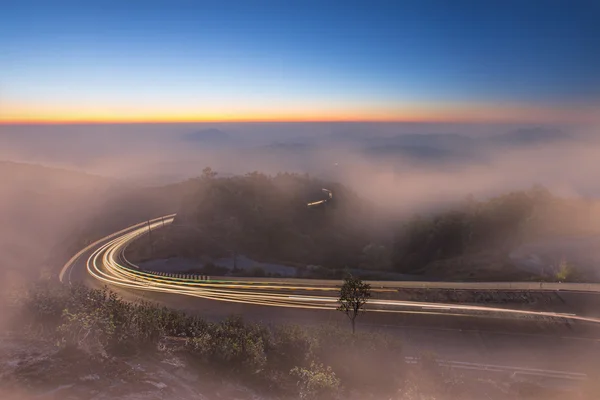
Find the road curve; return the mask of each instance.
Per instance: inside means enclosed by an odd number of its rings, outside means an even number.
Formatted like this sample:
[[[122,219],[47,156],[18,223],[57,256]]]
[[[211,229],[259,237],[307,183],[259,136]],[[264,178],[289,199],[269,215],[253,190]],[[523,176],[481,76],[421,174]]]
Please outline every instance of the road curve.
[[[91,244],[72,257],[63,267],[59,276],[61,282],[70,283],[73,270],[82,256],[87,256],[85,267],[88,275],[106,285],[142,291],[169,293],[226,302],[241,303],[265,306],[321,310],[334,310],[337,306],[337,295],[341,282],[333,280],[267,279],[255,280],[222,278],[209,280],[204,277],[197,276],[143,271],[127,259],[124,252],[130,243],[152,230],[159,229],[173,222],[175,214],[142,222],[107,236]],[[554,319],[580,321],[591,323],[600,323],[600,319],[572,314],[469,305],[393,300],[384,298],[388,294],[393,294],[399,288],[415,287],[497,289],[551,290],[556,284],[561,290],[600,291],[599,285],[576,284],[504,283],[468,283],[371,281],[373,297],[366,306],[369,311],[383,313],[426,314],[441,314],[449,316],[468,316],[525,319]]]

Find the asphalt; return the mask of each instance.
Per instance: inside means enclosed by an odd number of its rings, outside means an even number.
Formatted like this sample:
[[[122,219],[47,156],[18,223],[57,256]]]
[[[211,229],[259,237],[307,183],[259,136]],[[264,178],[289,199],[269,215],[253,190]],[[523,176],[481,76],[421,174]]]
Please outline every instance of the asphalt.
[[[406,357],[417,357],[424,351],[432,351],[447,362],[470,363],[482,365],[545,371],[561,371],[565,373],[585,373],[598,365],[596,360],[600,359],[600,336],[594,319],[582,320],[558,316],[518,315],[508,312],[483,312],[478,305],[471,310],[447,309],[448,304],[416,305],[404,307],[394,304],[379,308],[390,307],[402,312],[369,311],[358,317],[358,329],[385,331],[401,339],[404,344]],[[257,305],[256,295],[275,294],[279,299],[274,302],[291,303],[282,299],[282,295],[289,297],[306,296],[321,298],[335,295],[333,288],[337,282],[328,281],[264,280],[257,282],[236,278],[236,282],[220,282],[221,285],[238,285],[234,288],[201,286],[210,282],[193,282],[181,292],[171,291],[172,285],[179,286],[168,279],[164,283],[167,292],[149,282],[138,282],[128,287],[94,278],[90,273],[90,260],[95,253],[98,257],[100,271],[108,272],[111,268],[104,264],[109,258],[97,250],[131,230],[123,230],[120,234],[94,243],[71,260],[61,272],[61,280],[67,284],[81,283],[96,289],[107,284],[127,300],[147,300],[202,316],[210,320],[218,320],[234,314],[241,315],[248,321],[270,324],[296,323],[314,326],[325,324],[341,324],[351,329],[344,315],[332,309],[333,302],[323,309],[302,308],[277,305]],[[218,290],[219,294],[209,293],[212,298],[228,297],[227,291],[241,294],[238,303],[188,295],[190,290],[199,290],[198,294],[206,294],[205,290]],[[390,289],[394,283],[382,285],[373,284],[374,288]],[[296,289],[274,289],[269,287],[289,285]],[[116,261],[125,263],[120,253],[115,255]],[[301,297],[298,304],[309,305],[305,297]],[[133,272],[125,271],[117,278],[122,279]],[[322,289],[308,292],[302,286]],[[244,298],[251,299],[255,304],[245,302]],[[317,299],[317,305],[328,304]],[[256,286],[250,288],[239,285]]]

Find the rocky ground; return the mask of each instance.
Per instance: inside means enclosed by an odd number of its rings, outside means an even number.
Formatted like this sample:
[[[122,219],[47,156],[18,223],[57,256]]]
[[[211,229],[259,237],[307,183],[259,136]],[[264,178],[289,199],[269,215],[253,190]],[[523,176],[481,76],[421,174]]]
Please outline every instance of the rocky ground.
[[[118,399],[129,400],[228,399],[250,400],[265,399],[246,387],[221,380],[209,371],[202,371],[195,368],[190,368],[182,358],[166,351],[158,355],[147,356],[139,355],[125,359],[90,357],[78,350],[67,350],[43,341],[19,338],[12,335],[3,337],[0,341],[0,398],[4,400],[27,400],[32,399],[55,400],[89,400]]]
[[[13,334],[3,336],[0,342],[0,398],[4,400],[155,400],[265,400],[269,398],[246,387],[220,378],[210,371],[204,371],[196,365],[189,365],[185,358],[166,350],[152,355],[138,355],[124,358],[106,357],[91,357],[80,350],[63,348],[42,340],[24,339]],[[577,391],[545,388],[528,382],[500,377],[496,380],[484,376],[476,378],[471,377],[462,398],[475,400],[481,398],[496,400],[521,399],[560,399],[567,398],[588,399],[578,395]],[[419,399],[423,397],[411,397],[410,386],[408,392],[399,395],[398,399]],[[455,377],[462,386],[467,376]],[[352,399],[365,398],[361,395]]]

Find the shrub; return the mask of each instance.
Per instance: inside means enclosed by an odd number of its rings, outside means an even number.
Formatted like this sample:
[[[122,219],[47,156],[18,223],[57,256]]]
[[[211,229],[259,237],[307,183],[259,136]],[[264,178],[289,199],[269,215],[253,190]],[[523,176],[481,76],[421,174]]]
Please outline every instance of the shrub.
[[[266,363],[265,344],[268,333],[265,328],[251,324],[244,324],[240,317],[231,317],[222,322],[214,324],[208,324],[205,330],[195,337],[188,340],[188,347],[201,361],[210,363],[232,372],[243,372],[253,374],[261,371]]]
[[[24,289],[21,293],[16,296],[14,303],[14,308],[15,314],[19,317],[14,319],[14,323],[18,324],[20,329],[32,329],[44,335],[49,334],[54,334],[57,327],[61,324],[63,316],[63,311],[70,306],[74,307],[82,302],[87,294],[87,289],[81,286],[72,286],[68,287],[54,284],[53,282],[46,280],[42,280],[37,282],[30,287]]]
[[[296,325],[282,325],[274,329],[271,343],[268,351],[269,363],[272,368],[284,370],[289,370],[295,366],[305,367],[309,365],[314,356],[313,351],[316,344],[316,339],[314,335],[309,332],[309,330]]]
[[[402,378],[404,365],[400,343],[389,335],[371,332],[358,332],[354,335],[345,327],[326,326],[310,327],[283,325],[270,329],[262,325],[246,323],[238,315],[217,323],[207,323],[203,319],[145,302],[139,303],[127,303],[108,289],[92,290],[79,286],[72,287],[41,283],[23,292],[16,304],[16,312],[28,316],[21,321],[34,327],[40,327],[53,340],[85,350],[88,354],[123,355],[128,352],[157,349],[159,343],[169,345],[171,350],[184,349],[192,361],[205,365],[219,373],[225,372],[238,379],[247,379],[253,383],[281,391],[282,395],[298,389],[302,399],[331,398],[343,383],[344,389],[366,391],[388,395],[396,390],[398,378]],[[172,338],[186,338],[182,342]]]
[[[575,282],[579,280],[580,276],[578,269],[571,263],[568,262],[563,258],[560,262],[557,268],[557,271],[555,275],[555,280],[559,282]]]
[[[340,386],[340,381],[330,367],[325,367],[321,364],[317,364],[313,362],[309,368],[294,367],[289,373],[298,379],[297,384],[299,397],[302,399],[312,400],[327,399],[335,399]]]
[[[104,354],[108,352],[120,354],[154,346],[165,336],[191,336],[204,329],[206,323],[201,319],[187,316],[183,313],[159,307],[150,303],[129,303],[122,300],[113,292],[107,289],[88,289],[82,286],[64,286],[44,281],[37,283],[23,293],[16,301],[14,312],[21,316],[17,322],[20,328],[29,328],[49,336],[66,345],[74,345],[92,352],[100,351]]]
[[[115,327],[114,320],[111,315],[106,313],[101,309],[97,309],[85,312],[71,313],[67,310],[64,311],[64,316],[65,322],[58,327],[57,331],[63,334],[62,342],[69,346],[73,346],[83,350],[89,353],[98,353],[106,355],[106,350],[113,338],[115,333]]]

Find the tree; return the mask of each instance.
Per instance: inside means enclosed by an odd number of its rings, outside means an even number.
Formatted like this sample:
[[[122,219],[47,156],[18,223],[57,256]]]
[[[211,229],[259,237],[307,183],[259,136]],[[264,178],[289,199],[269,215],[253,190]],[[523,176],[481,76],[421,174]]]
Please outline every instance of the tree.
[[[330,367],[325,367],[321,364],[312,363],[309,369],[298,367],[294,367],[289,373],[298,378],[299,394],[300,399],[314,400],[323,399],[330,399],[335,398],[339,390],[340,381]]]
[[[345,313],[351,321],[353,334],[355,331],[355,322],[356,318],[365,305],[367,301],[371,296],[371,288],[369,284],[364,282],[360,278],[355,278],[350,275],[344,279],[344,282],[340,290],[340,296],[338,300],[340,304],[337,310]]]
[[[202,171],[202,178],[207,179],[213,179],[217,176],[217,172],[216,172],[209,167],[205,167]]]

